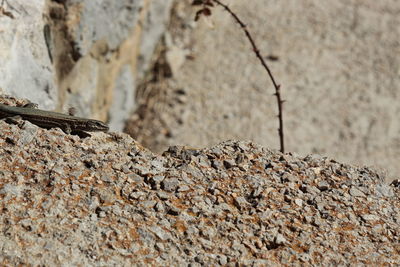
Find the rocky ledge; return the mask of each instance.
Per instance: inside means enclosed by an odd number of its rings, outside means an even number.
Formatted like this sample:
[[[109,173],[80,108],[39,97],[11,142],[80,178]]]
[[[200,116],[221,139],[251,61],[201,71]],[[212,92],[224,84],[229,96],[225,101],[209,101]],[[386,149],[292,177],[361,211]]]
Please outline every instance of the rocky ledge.
[[[394,265],[400,263],[400,184],[398,180],[389,185],[374,170],[347,165],[319,156],[300,157],[269,150],[250,142],[228,141],[210,148],[200,149],[172,147],[162,155],[156,155],[142,147],[127,135],[114,133],[94,133],[91,137],[82,139],[77,136],[67,135],[58,129],[45,130],[26,122],[22,127],[0,122],[0,264],[7,265],[119,266],[142,265],[175,266],[274,266],[278,264],[291,265]]]

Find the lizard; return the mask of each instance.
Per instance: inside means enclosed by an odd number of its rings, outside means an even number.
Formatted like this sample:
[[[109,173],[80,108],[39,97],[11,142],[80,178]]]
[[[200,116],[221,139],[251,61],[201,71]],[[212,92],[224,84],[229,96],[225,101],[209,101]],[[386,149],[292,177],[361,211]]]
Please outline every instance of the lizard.
[[[0,103],[0,119],[8,118],[21,119],[27,120],[36,125],[40,127],[48,129],[53,128],[61,128],[66,134],[77,133],[78,135],[82,132],[89,131],[87,132],[100,131],[106,132],[110,129],[106,124],[101,121],[97,120],[79,117],[74,116],[56,112],[43,110],[37,108],[37,104],[29,103],[21,107],[5,105]]]

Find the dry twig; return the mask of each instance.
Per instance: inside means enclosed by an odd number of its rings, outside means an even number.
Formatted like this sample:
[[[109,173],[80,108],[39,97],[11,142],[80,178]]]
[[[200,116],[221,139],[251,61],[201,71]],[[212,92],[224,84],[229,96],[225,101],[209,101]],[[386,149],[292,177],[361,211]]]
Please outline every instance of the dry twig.
[[[277,84],[273,75],[270,69],[261,55],[259,50],[252,36],[248,30],[246,25],[242,21],[227,5],[218,0],[194,0],[192,4],[197,6],[199,5],[203,6],[197,11],[196,15],[195,20],[198,20],[201,15],[210,16],[212,13],[210,8],[214,7],[214,3],[224,8],[234,19],[241,27],[250,43],[252,47],[255,54],[260,61],[262,65],[267,72],[275,88],[275,94],[277,101],[278,108],[279,130],[278,128],[280,143],[280,150],[283,154],[285,152],[284,143],[283,118],[283,101],[281,97],[280,84]]]

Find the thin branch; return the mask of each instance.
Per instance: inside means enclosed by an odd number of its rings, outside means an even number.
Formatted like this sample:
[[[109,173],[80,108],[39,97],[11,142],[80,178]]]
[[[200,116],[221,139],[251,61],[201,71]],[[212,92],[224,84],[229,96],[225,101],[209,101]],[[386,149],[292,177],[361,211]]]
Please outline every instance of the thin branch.
[[[275,88],[275,95],[277,100],[278,108],[279,127],[278,131],[280,140],[280,150],[283,154],[285,151],[284,146],[284,142],[283,119],[283,101],[281,98],[280,85],[276,83],[273,75],[270,69],[261,55],[259,50],[255,43],[255,42],[247,28],[247,27],[239,18],[229,7],[218,0],[211,0],[214,2],[224,8],[234,19],[241,27],[245,33],[252,46],[254,52],[268,74]]]

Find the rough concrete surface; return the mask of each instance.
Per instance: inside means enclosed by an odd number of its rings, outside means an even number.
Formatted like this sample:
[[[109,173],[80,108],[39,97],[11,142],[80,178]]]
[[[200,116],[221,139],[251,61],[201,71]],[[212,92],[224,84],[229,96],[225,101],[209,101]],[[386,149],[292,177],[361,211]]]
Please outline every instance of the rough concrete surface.
[[[225,1],[245,22],[264,56],[274,56],[277,60],[266,60],[277,80],[282,86],[283,98],[287,101],[284,105],[284,118],[286,150],[303,154],[314,153],[331,156],[344,161],[387,169],[391,178],[400,177],[400,139],[400,2],[392,0],[339,1],[291,0],[267,1],[263,0],[241,1]],[[137,112],[129,129],[133,136],[155,151],[163,151],[168,145],[183,144],[198,147],[214,144],[227,139],[253,140],[267,147],[279,148],[276,100],[271,82],[260,65],[242,31],[229,15],[219,7],[213,8],[213,15],[206,20],[201,19],[197,24],[193,22],[193,8],[182,0],[175,7],[164,54],[171,52],[178,57],[161,56],[174,71],[172,78],[169,71],[161,81],[146,83],[148,94],[142,94],[148,98]],[[185,61],[177,67],[175,62],[180,62],[182,55],[187,57]]]
[[[44,130],[28,122],[15,125],[0,120],[0,265],[9,266],[263,266],[302,266],[306,265],[323,266],[398,265],[400,261],[400,180],[389,185],[383,182],[384,177],[367,168],[359,168],[319,156],[300,157],[292,154],[282,154],[250,142],[229,141],[206,149],[194,149],[176,146],[170,148],[162,155],[157,155],[144,148],[126,134],[112,133],[91,133],[91,137],[81,139],[77,136],[64,134],[60,129]]]

